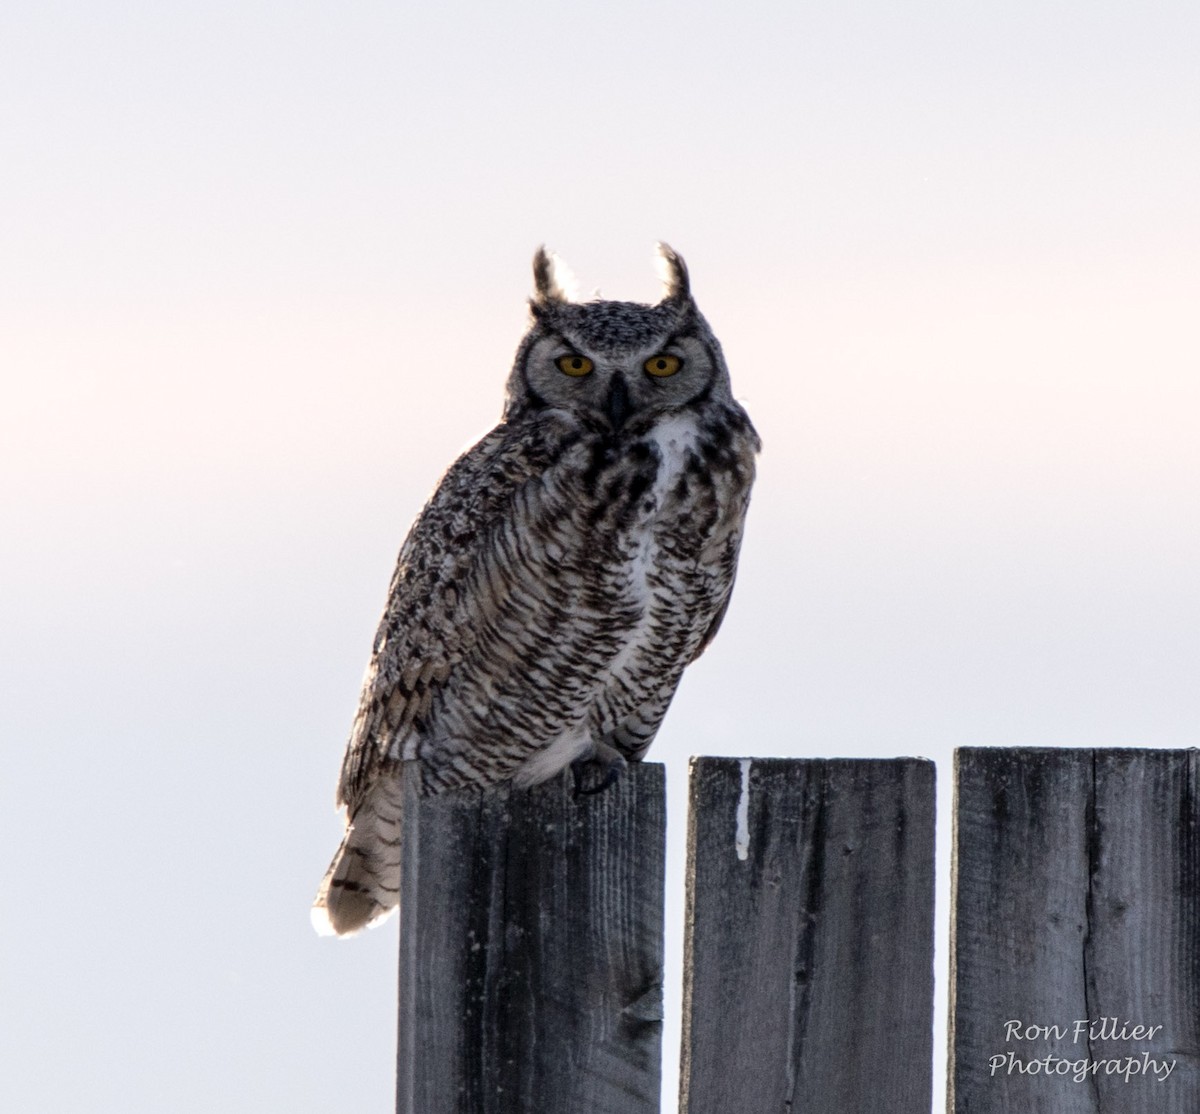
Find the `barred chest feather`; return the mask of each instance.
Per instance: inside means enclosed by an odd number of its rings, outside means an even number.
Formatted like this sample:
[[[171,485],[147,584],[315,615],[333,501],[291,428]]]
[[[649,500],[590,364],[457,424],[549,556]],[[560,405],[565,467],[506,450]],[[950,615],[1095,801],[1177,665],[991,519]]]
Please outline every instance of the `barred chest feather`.
[[[588,511],[598,528],[594,542],[609,549],[608,585],[615,621],[626,623],[621,649],[603,668],[589,720],[593,735],[606,738],[632,718],[633,734],[615,742],[630,757],[639,757],[651,740],[684,669],[697,653],[729,595],[735,571],[740,532],[752,479],[757,438],[741,410],[723,407],[710,415],[691,411],[668,415],[600,472],[589,489],[602,500]]]
[[[692,411],[666,415],[643,435],[620,449],[597,438],[589,447],[589,458],[579,483],[588,505],[585,523],[596,536],[624,550],[633,561],[629,574],[644,584],[657,566],[656,557],[701,563],[712,558],[731,532],[740,528],[753,475],[753,459],[759,441],[739,408],[721,408],[711,415]]]

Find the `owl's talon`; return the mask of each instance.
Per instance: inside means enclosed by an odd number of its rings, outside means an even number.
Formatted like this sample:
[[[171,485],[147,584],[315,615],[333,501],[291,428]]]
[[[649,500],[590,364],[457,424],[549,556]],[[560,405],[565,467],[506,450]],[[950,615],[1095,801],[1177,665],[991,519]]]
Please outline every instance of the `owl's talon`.
[[[628,765],[626,760],[619,752],[609,747],[599,747],[593,756],[578,759],[571,764],[575,785],[575,796],[598,794],[615,784]],[[590,768],[599,770],[601,775],[598,784],[585,788],[585,771]]]

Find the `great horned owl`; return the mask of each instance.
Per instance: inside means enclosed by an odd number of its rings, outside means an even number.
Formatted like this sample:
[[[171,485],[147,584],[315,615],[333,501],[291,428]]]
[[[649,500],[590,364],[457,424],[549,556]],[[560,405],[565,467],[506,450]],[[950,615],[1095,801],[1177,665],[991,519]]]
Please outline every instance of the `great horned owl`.
[[[337,802],[348,810],[347,832],[318,892],[312,919],[321,933],[349,934],[380,919],[398,904],[399,763],[417,760],[425,793],[503,782],[526,786],[549,779],[571,764],[595,763],[610,776],[646,754],[685,669],[713,639],[729,601],[760,440],[743,408],[734,401],[720,346],[692,298],[685,262],[666,245],[658,245],[666,289],[658,304],[569,300],[559,263],[542,248],[535,256],[531,327],[517,350],[501,423],[451,466],[405,539],[375,641],[341,774]]]

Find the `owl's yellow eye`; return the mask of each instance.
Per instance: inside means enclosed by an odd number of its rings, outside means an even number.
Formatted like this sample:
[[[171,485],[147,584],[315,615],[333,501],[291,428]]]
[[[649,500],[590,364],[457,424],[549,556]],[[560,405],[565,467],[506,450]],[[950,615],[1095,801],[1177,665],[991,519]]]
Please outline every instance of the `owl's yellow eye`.
[[[590,373],[594,367],[594,363],[586,357],[575,354],[567,354],[557,358],[555,362],[559,369],[568,376],[581,377]]]
[[[682,366],[682,361],[679,357],[668,354],[661,354],[648,359],[644,365],[644,370],[651,375],[657,377],[668,377],[678,372]]]

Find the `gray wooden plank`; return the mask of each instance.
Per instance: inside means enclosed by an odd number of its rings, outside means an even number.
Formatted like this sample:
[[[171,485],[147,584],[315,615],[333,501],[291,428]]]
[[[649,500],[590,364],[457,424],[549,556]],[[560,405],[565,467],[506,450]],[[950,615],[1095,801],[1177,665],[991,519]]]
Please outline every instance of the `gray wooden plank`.
[[[569,1111],[621,1114],[657,1114],[660,1107],[665,800],[663,766],[635,764],[609,790],[577,798],[569,775],[530,790],[463,791],[421,798],[413,775],[406,770],[402,857],[397,1108],[399,1114],[556,1114]]]
[[[961,749],[957,754],[952,958],[950,1109],[958,1114],[1101,1114],[1193,1114],[1200,1109],[1200,768],[1197,751],[996,749]]]
[[[752,760],[701,758],[692,761],[688,844],[688,879],[680,1110],[686,1114],[784,1112],[830,1114],[929,1114],[932,1090],[933,935],[935,771],[929,760]]]

